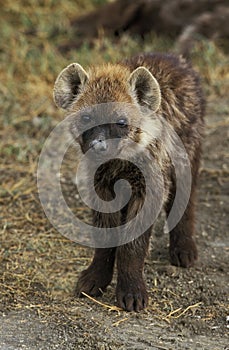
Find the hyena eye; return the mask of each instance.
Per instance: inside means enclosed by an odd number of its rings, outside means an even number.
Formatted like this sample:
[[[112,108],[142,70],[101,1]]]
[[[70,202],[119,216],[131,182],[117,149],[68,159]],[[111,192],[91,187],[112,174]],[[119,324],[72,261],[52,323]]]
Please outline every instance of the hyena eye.
[[[118,119],[116,123],[119,127],[123,127],[127,126],[128,123],[126,118],[122,118]]]
[[[91,116],[89,115],[82,115],[81,118],[80,117],[82,123],[86,124],[90,122],[91,122]]]

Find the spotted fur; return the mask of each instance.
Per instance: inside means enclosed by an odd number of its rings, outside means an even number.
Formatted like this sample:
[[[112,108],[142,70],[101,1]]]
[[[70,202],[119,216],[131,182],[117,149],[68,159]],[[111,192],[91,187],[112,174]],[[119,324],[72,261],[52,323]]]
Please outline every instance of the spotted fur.
[[[171,153],[176,151],[166,127],[167,122],[181,139],[188,155],[191,166],[192,178],[191,193],[187,207],[179,223],[170,230],[170,253],[171,263],[183,267],[189,267],[193,265],[197,257],[197,250],[193,239],[194,231],[194,218],[195,192],[199,163],[204,124],[203,120],[204,110],[204,101],[198,75],[184,58],[168,54],[150,53],[139,55],[115,64],[107,64],[90,68],[87,73],[77,64],[71,65],[61,72],[55,84],[54,93],[54,99],[58,106],[64,108],[72,117],[71,130],[73,138],[83,111],[93,110],[93,106],[108,103],[114,103],[114,109],[110,108],[109,113],[126,114],[129,126],[120,138],[117,148],[117,152],[128,159],[133,161],[137,159],[147,163],[151,176],[151,188],[158,186],[157,192],[163,192],[163,203],[167,216],[172,207],[176,191],[176,180],[168,149]],[[144,260],[148,250],[151,227],[139,237],[128,243],[117,247],[96,249],[92,264],[81,274],[76,289],[77,296],[84,292],[94,296],[99,295],[112,280],[115,257],[117,261],[118,277],[116,292],[118,304],[127,311],[139,311],[147,306],[148,299],[143,274]],[[113,198],[113,186],[116,181],[123,177],[131,183],[133,192],[129,203],[124,209],[116,213],[108,214],[93,211],[93,222],[96,227],[113,227],[130,221],[139,211],[143,205],[145,196],[144,178],[137,168],[127,161],[115,159],[103,165],[98,171],[95,178],[95,185],[97,192],[102,199],[109,200]],[[86,152],[89,146],[84,144],[91,136],[77,137],[76,141],[80,144],[82,152]],[[162,172],[164,183],[157,182],[153,163],[157,164]],[[119,132],[113,125],[108,131],[115,134]],[[152,201],[157,201],[156,192],[152,192]],[[135,142],[134,148],[130,140]],[[126,110],[121,110],[124,104]],[[87,176],[87,168],[84,175]]]

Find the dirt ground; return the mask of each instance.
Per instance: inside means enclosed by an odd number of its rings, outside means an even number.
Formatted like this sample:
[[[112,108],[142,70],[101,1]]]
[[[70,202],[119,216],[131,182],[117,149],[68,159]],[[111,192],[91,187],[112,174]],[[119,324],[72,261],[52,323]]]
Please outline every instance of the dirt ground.
[[[222,50],[209,41],[201,41],[193,50],[194,67],[200,71],[207,98],[206,129],[199,183],[196,225],[196,239],[199,251],[199,260],[191,270],[170,266],[168,251],[168,235],[163,233],[163,217],[159,218],[152,235],[151,246],[145,265],[145,276],[150,299],[147,309],[139,313],[128,313],[117,308],[115,297],[116,274],[103,296],[95,299],[73,297],[74,286],[81,271],[89,265],[92,255],[92,250],[69,240],[54,229],[46,217],[38,199],[36,170],[39,155],[45,140],[53,128],[64,116],[56,109],[52,100],[52,85],[60,70],[75,59],[84,66],[94,62],[117,60],[140,51],[165,51],[170,49],[172,44],[164,38],[157,37],[153,34],[143,43],[139,39],[126,36],[114,41],[104,38],[95,41],[94,46],[85,44],[77,50],[69,53],[64,58],[56,48],[71,36],[69,20],[73,14],[87,11],[92,8],[92,1],[71,1],[59,2],[30,0],[19,3],[6,1],[2,6],[0,16],[0,72],[2,84],[0,84],[0,302],[0,350],[70,350],[85,349],[108,350],[125,349],[186,350],[229,350],[229,320],[229,299],[229,218],[228,151],[229,147],[228,58]],[[88,219],[89,212],[78,197],[72,174],[72,154],[63,165],[62,187],[66,200],[79,218]]]
[[[229,349],[227,316],[229,315],[228,302],[228,288],[229,284],[228,267],[229,244],[228,229],[228,161],[226,153],[228,147],[227,108],[218,108],[219,104],[226,107],[226,100],[212,100],[208,102],[206,124],[206,137],[204,142],[203,159],[201,168],[198,200],[197,233],[196,237],[199,249],[199,260],[194,268],[184,269],[170,266],[168,255],[168,236],[162,233],[162,224],[160,220],[153,235],[150,253],[146,262],[145,271],[150,299],[148,310],[138,313],[127,313],[116,308],[114,290],[115,278],[105,294],[96,300],[82,299],[74,299],[71,294],[77,276],[88,264],[92,253],[91,249],[82,247],[63,238],[56,232],[49,235],[48,227],[52,231],[48,222],[45,223],[47,233],[44,241],[52,248],[52,241],[61,240],[61,252],[58,247],[49,259],[52,268],[49,276],[44,276],[47,250],[43,247],[35,247],[43,250],[41,255],[37,255],[32,246],[37,233],[42,241],[42,229],[35,228],[32,222],[36,215],[42,216],[42,210],[35,196],[30,206],[31,210],[21,238],[16,237],[15,242],[11,237],[20,217],[3,229],[7,232],[2,243],[1,269],[2,281],[0,285],[2,297],[0,307],[0,350],[26,349],[30,350],[67,349],[213,349]],[[9,216],[18,204],[17,198],[13,203],[10,194],[5,193],[1,200],[1,204],[8,205]],[[71,181],[66,181],[65,195],[74,197]],[[17,266],[13,266],[11,260],[14,254],[21,255],[17,261]],[[36,274],[31,279],[30,272],[34,263],[37,264]],[[50,279],[56,278],[54,290],[50,290],[51,286],[46,280]],[[62,281],[68,276],[68,286],[61,289]],[[15,278],[22,279],[17,288]],[[64,255],[65,248],[68,252],[69,258]],[[24,200],[26,206],[26,195],[19,200]],[[24,255],[26,249],[30,257]],[[18,249],[19,239],[22,246]],[[10,263],[11,271],[7,270]]]

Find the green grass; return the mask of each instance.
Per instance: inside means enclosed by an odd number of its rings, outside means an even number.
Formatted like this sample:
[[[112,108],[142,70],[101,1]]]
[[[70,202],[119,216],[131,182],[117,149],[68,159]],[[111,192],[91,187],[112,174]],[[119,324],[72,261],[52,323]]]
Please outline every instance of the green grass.
[[[0,51],[0,71],[2,84],[0,88],[1,98],[1,118],[4,124],[18,125],[17,121],[24,120],[28,121],[38,117],[56,117],[60,115],[54,108],[52,100],[52,88],[56,77],[62,68],[71,62],[77,61],[86,67],[91,64],[99,64],[105,61],[116,61],[140,51],[168,51],[172,49],[173,43],[165,38],[150,34],[144,43],[138,38],[131,38],[125,35],[118,40],[112,40],[105,37],[95,40],[93,47],[86,41],[79,49],[70,51],[65,56],[58,51],[58,45],[74,39],[74,34],[70,26],[70,20],[76,16],[94,8],[105,1],[70,1],[54,1],[50,0],[42,1],[29,0],[29,1],[7,2],[2,6],[0,18],[0,30],[1,34]],[[225,77],[227,59],[213,43],[205,41],[198,44],[193,51],[194,64],[201,72],[205,82],[213,88],[215,93],[221,93],[222,81]]]

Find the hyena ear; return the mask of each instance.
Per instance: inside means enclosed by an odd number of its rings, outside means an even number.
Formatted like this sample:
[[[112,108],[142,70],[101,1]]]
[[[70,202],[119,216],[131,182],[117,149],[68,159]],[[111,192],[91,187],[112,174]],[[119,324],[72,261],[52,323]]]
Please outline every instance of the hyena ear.
[[[88,79],[88,76],[84,69],[80,65],[76,63],[72,63],[64,69],[60,73],[55,82],[53,94],[54,100],[57,106],[66,109],[69,107],[75,98],[79,93],[81,89]]]
[[[129,78],[129,83],[139,105],[146,107],[154,112],[156,112],[160,106],[161,102],[161,93],[159,85],[157,81],[154,77],[149,70],[142,66],[134,70],[131,74]]]

